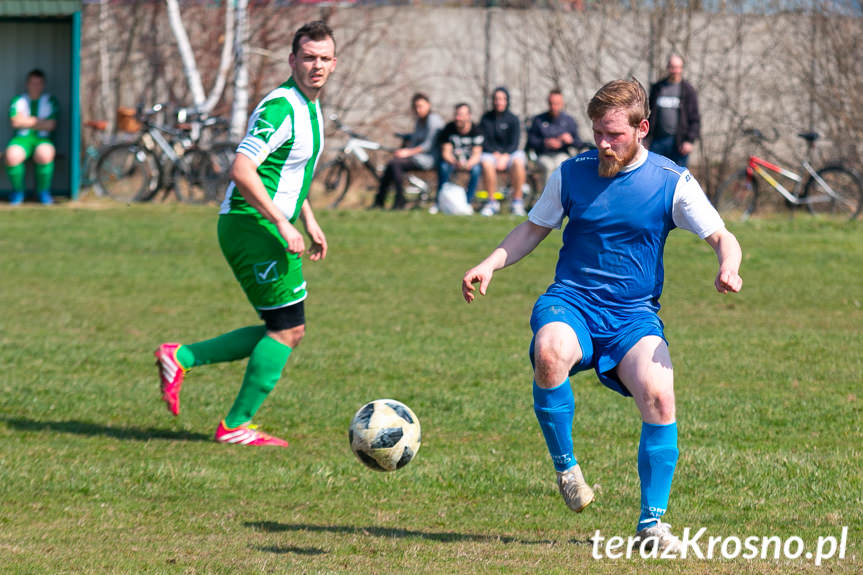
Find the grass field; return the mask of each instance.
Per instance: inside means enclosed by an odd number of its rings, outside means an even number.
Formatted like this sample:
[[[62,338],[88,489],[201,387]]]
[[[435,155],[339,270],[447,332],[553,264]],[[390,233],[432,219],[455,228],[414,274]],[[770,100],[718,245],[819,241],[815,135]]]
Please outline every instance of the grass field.
[[[0,211],[0,574],[502,573],[861,573],[863,561],[863,225],[813,221],[805,217],[751,222],[733,227],[745,250],[743,293],[720,297],[712,288],[716,260],[706,243],[678,230],[668,239],[663,315],[675,365],[681,452],[667,518],[677,533],[706,526],[708,536],[799,536],[811,551],[820,536],[837,536],[848,525],[847,554],[816,567],[811,560],[594,560],[589,536],[631,535],[639,500],[636,458],[640,421],[633,403],[602,387],[591,374],[576,378],[576,453],[590,482],[600,485],[597,502],[580,516],[567,511],[555,489],[553,471],[532,410],[528,315],[534,301],[552,279],[561,234],[555,232],[526,261],[497,274],[489,296],[467,307],[458,291],[462,272],[487,254],[515,223],[511,218],[452,218],[416,213],[320,212],[332,252],[325,262],[306,262],[308,334],[255,421],[293,444],[288,450],[240,448],[215,444],[210,438],[234,397],[245,365],[241,362],[200,368],[187,376],[180,417],[172,418],[160,401],[151,349],[164,340],[194,341],[257,322],[217,248],[213,207],[111,206],[101,209],[67,206]],[[377,397],[394,397],[410,405],[422,420],[424,444],[413,464],[395,474],[374,473],[360,464],[349,451],[346,426],[358,406]]]

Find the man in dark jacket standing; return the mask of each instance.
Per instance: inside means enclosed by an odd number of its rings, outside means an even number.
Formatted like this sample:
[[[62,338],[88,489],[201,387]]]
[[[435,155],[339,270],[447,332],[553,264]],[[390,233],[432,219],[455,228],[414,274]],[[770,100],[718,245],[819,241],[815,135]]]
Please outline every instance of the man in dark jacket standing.
[[[683,80],[683,58],[677,54],[672,54],[668,60],[667,66],[668,76],[651,86],[649,98],[650,112],[650,131],[648,135],[651,151],[665,156],[681,166],[686,167],[695,141],[700,136],[700,117],[696,92],[692,85]]]
[[[511,210],[514,215],[521,216],[526,215],[522,199],[522,187],[525,182],[525,170],[526,156],[519,146],[521,128],[519,119],[509,110],[509,91],[504,87],[499,87],[494,90],[492,98],[492,108],[481,117],[480,128],[484,136],[483,153],[481,158],[483,177],[489,196],[489,200],[479,213],[486,216],[494,215],[500,211],[500,203],[494,198],[497,188],[497,172],[509,171],[512,194]]]

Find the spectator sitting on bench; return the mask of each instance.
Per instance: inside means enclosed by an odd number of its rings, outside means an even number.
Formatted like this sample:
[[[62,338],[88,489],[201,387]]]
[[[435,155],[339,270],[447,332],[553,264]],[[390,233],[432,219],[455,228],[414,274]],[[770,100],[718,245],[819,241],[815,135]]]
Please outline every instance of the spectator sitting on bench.
[[[18,205],[24,200],[26,161],[32,157],[35,165],[36,188],[39,195],[40,202],[47,205],[52,203],[51,187],[54,165],[55,149],[50,136],[56,125],[58,106],[54,97],[44,92],[45,76],[41,70],[35,69],[28,73],[26,82],[27,92],[17,96],[11,102],[9,115],[14,134],[5,151],[6,167],[12,190],[9,201],[10,205]]]
[[[548,177],[564,160],[577,153],[579,149],[585,146],[578,134],[578,127],[574,118],[564,111],[564,99],[562,93],[559,89],[552,89],[548,96],[548,111],[540,114],[535,117],[528,131],[527,140],[527,149],[536,153],[536,163],[541,179],[539,183],[539,189],[543,188]]]
[[[431,105],[428,97],[422,93],[416,93],[412,98],[413,111],[416,117],[414,129],[410,134],[406,135],[403,146],[395,151],[392,159],[385,168],[374,203],[374,208],[383,208],[390,186],[395,186],[395,197],[393,209],[402,209],[405,205],[404,187],[403,180],[405,171],[418,170],[431,170],[435,168],[435,150],[438,134],[445,123],[440,115],[431,111]]]
[[[483,152],[481,159],[483,175],[489,198],[480,213],[488,217],[500,212],[500,204],[495,198],[497,186],[497,172],[509,171],[512,194],[511,212],[515,215],[522,216],[526,215],[522,200],[522,188],[526,178],[525,168],[526,158],[523,150],[519,149],[520,131],[520,121],[509,109],[510,101],[508,90],[504,87],[499,87],[494,90],[492,98],[492,109],[483,114],[480,124],[484,137]]]
[[[438,179],[438,196],[445,183],[449,182],[454,172],[458,170],[469,172],[470,176],[466,190],[467,202],[471,202],[477,188],[482,169],[480,161],[484,137],[478,126],[472,122],[471,109],[467,103],[458,103],[454,109],[454,120],[448,123],[440,133],[439,138],[441,149],[441,160],[439,164]]]

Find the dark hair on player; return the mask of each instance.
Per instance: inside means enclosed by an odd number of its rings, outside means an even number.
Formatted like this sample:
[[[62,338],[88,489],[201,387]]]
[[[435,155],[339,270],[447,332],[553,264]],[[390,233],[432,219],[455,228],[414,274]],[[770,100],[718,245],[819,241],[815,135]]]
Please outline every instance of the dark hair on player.
[[[318,20],[306,24],[297,30],[293,38],[292,47],[292,54],[297,55],[300,48],[300,43],[303,38],[307,38],[313,41],[320,41],[328,38],[332,39],[335,47],[335,40],[332,29],[322,20]]]

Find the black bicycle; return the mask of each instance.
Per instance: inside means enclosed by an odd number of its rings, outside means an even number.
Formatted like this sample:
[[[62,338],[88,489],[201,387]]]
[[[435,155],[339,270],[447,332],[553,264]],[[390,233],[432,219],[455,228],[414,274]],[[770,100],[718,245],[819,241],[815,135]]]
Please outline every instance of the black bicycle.
[[[178,117],[184,121],[171,126],[156,122],[155,117],[166,108],[160,103],[146,110],[138,109],[137,117],[143,127],[134,141],[112,145],[103,150],[96,164],[96,177],[100,187],[108,196],[122,202],[143,202],[153,200],[161,191],[166,196],[172,192],[179,201],[193,203],[219,202],[229,181],[231,168],[237,144],[225,141],[203,144],[208,131],[226,124],[225,120],[186,111]]]

